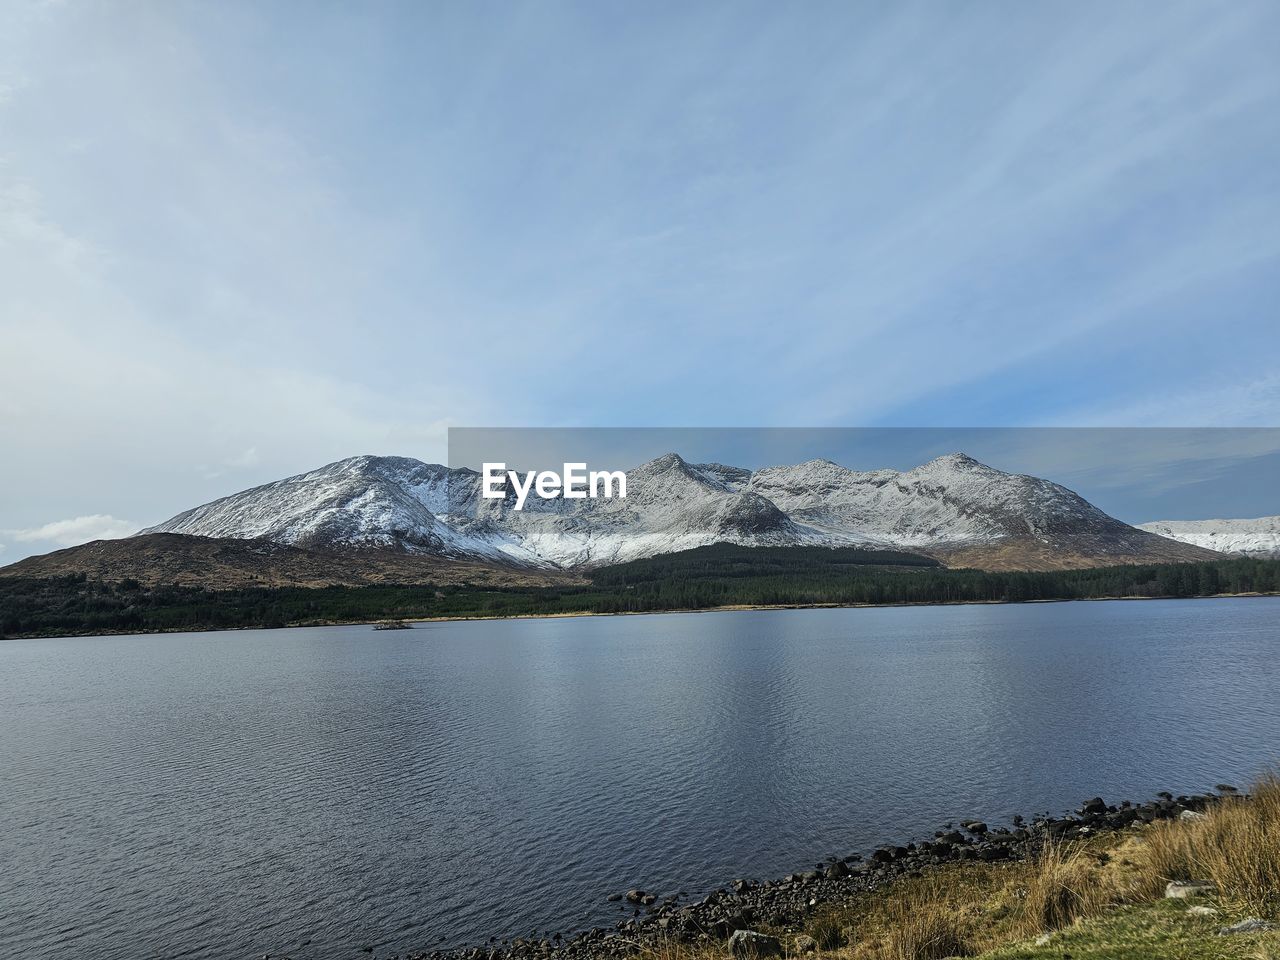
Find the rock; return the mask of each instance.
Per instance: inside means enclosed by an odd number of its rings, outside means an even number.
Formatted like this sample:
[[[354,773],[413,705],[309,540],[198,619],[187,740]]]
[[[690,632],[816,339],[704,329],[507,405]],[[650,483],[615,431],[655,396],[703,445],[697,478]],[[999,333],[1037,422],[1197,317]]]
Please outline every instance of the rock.
[[[1099,815],[1107,813],[1107,806],[1104,800],[1100,797],[1094,797],[1086,802],[1080,809],[1079,813],[1086,816],[1093,815]]]
[[[1184,882],[1172,881],[1167,884],[1164,897],[1172,899],[1186,899],[1198,896],[1212,895],[1216,892],[1216,887],[1209,881],[1196,881]]]
[[[817,942],[813,937],[802,934],[795,938],[795,952],[798,954],[807,954],[816,952],[817,948]]]
[[[845,864],[839,860],[827,866],[825,873],[826,878],[831,879],[838,879],[848,875],[849,871]]]
[[[620,902],[623,898],[623,894],[619,893],[613,893],[608,896],[607,899],[608,902]]]
[[[981,821],[975,820],[964,823],[962,826],[972,834],[979,835],[986,833],[988,829],[987,825]]]
[[[631,889],[625,895],[625,899],[629,902],[635,904],[641,903],[643,899],[646,895],[645,891],[638,889]]]
[[[1257,917],[1250,917],[1236,924],[1219,929],[1216,935],[1223,936],[1264,931],[1273,929],[1274,925]]]
[[[1192,916],[1211,917],[1219,916],[1219,911],[1214,908],[1202,905],[1193,905],[1187,909],[1187,914]]]
[[[1202,821],[1208,819],[1204,813],[1188,809],[1183,809],[1179,815],[1179,819],[1185,821]]]
[[[729,945],[730,953],[736,958],[749,958],[782,957],[783,953],[780,941],[775,937],[751,930],[739,929],[729,939]]]

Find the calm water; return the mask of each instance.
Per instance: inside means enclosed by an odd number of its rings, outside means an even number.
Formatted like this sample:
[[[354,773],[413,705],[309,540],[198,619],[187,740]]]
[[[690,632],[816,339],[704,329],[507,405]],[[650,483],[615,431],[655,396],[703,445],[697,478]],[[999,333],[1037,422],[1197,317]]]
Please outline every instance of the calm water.
[[[79,958],[244,957],[347,958],[371,944],[378,954],[609,922],[618,914],[605,895],[638,884],[659,892],[702,893],[737,876],[776,876],[824,858],[924,833],[961,814],[999,820],[1015,812],[1058,811],[1097,793],[1117,800],[1246,780],[1280,758],[1280,599],[764,612],[427,625],[410,632],[373,632],[367,627],[0,643],[0,956]]]

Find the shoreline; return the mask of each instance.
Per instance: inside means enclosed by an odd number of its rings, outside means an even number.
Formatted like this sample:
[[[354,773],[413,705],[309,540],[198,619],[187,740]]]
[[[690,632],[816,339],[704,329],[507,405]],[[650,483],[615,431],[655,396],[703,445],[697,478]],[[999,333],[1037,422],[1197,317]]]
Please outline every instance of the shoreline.
[[[482,622],[670,615],[829,609],[882,609],[928,607],[1001,606],[1072,603],[1102,603],[1140,601],[1192,601],[1226,599],[1248,599],[1278,597],[1280,592],[1251,592],[1195,596],[1120,596],[1010,600],[913,601],[891,603],[734,604],[711,607],[606,612],[584,611],[502,615],[464,615],[425,617],[400,616],[374,620],[322,620],[300,621],[277,626],[220,626],[131,631],[20,634],[10,637],[0,635],[0,642],[25,640],[144,636],[254,631],[269,631],[342,626],[370,626],[391,621],[414,624],[427,623]]]
[[[723,947],[734,931],[766,928],[778,934],[795,935],[816,916],[886,890],[897,881],[970,866],[1026,863],[1048,844],[1120,836],[1127,831],[1165,820],[1202,816],[1203,810],[1227,797],[1239,795],[1235,788],[1219,786],[1221,792],[1174,796],[1164,791],[1151,801],[1107,803],[1099,796],[1086,801],[1073,813],[1062,816],[1013,817],[1009,825],[992,828],[980,820],[946,823],[928,841],[881,845],[865,854],[857,853],[770,880],[736,879],[698,900],[684,903],[679,894],[662,897],[640,888],[608,895],[607,902],[619,904],[623,917],[611,927],[595,926],[567,934],[559,932],[540,938],[491,939],[483,946],[462,946],[390,955],[390,960],[533,960],[552,956],[575,960],[621,957],[667,949],[675,945],[685,948]]]

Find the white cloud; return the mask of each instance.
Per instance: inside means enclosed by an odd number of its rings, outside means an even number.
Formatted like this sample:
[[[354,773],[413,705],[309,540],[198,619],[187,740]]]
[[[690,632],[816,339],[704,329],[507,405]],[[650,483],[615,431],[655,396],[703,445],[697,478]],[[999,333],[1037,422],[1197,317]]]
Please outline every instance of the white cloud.
[[[32,529],[6,530],[6,534],[21,542],[50,542],[62,547],[73,546],[95,540],[123,538],[134,533],[140,528],[138,524],[107,515],[97,514],[50,522]]]

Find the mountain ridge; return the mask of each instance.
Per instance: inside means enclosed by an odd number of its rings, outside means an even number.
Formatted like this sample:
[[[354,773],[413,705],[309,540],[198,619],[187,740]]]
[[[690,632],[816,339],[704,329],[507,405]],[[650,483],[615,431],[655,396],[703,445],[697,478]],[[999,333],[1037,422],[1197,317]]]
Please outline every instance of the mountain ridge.
[[[309,550],[338,551],[373,549],[546,570],[589,568],[722,542],[751,546],[850,546],[913,551],[954,564],[1036,569],[1134,562],[1208,559],[1216,553],[1123,524],[1063,486],[1041,478],[1000,471],[962,453],[947,454],[905,471],[885,469],[860,472],[822,458],[753,470],[716,463],[698,464],[671,452],[628,471],[628,496],[624,499],[528,499],[523,510],[514,509],[514,497],[483,499],[478,472],[399,457],[358,456],[232,494],[183,512],[140,533],[172,533],[228,539],[261,539]]]

